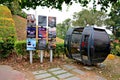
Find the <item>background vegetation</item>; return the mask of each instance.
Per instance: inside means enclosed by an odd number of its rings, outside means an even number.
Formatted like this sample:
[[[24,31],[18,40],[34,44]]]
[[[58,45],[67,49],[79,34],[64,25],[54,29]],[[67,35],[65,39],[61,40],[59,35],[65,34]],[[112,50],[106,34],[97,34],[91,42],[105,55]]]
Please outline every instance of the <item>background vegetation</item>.
[[[6,57],[10,55],[10,52],[11,54],[14,48],[14,44],[16,39],[15,24],[13,18],[12,20],[12,16],[10,10],[5,6],[0,6],[0,15],[1,13],[0,18],[0,47],[1,45],[0,50],[0,58],[2,58]]]

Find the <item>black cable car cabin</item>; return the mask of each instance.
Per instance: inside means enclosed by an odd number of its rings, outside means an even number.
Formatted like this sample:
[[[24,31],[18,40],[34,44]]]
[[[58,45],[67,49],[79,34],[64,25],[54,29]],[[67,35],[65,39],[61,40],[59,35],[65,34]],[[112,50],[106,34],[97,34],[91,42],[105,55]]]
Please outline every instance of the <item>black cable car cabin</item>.
[[[94,64],[103,62],[106,58],[110,52],[110,40],[108,35],[106,31],[104,30],[106,29],[100,29],[92,27],[87,27],[83,28],[69,28],[66,34],[64,45],[65,47],[65,51],[67,51],[66,54],[67,57],[80,61],[85,64],[89,65],[93,65]]]

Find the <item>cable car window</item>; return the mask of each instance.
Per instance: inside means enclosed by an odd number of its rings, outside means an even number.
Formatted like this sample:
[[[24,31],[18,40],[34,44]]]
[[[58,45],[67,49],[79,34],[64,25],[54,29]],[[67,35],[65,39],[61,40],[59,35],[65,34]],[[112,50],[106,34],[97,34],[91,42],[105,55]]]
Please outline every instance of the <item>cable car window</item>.
[[[80,42],[81,36],[82,36],[80,32],[76,32],[76,31],[72,34],[71,39],[71,53],[77,53],[81,50],[79,50],[80,46]]]
[[[104,45],[109,43],[109,38],[105,31],[99,30],[94,30],[94,44],[96,48],[96,51],[100,51],[105,49],[106,47],[106,45]]]
[[[80,43],[81,35],[79,34],[72,34],[71,45],[73,47],[77,47],[81,45],[79,45]]]

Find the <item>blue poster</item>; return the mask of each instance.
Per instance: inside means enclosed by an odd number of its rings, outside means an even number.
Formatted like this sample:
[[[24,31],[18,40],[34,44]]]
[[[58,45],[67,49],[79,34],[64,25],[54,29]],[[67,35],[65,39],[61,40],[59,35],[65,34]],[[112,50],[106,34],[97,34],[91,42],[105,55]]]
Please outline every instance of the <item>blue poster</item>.
[[[36,39],[34,38],[27,38],[27,50],[36,50]]]

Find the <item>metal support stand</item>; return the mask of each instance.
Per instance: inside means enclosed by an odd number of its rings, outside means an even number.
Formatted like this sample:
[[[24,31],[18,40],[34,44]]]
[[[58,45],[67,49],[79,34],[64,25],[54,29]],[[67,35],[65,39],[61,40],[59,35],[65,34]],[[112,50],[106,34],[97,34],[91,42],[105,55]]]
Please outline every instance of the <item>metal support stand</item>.
[[[40,63],[43,63],[43,50],[40,50]]]
[[[51,48],[50,53],[50,62],[54,61],[53,60],[53,52]]]
[[[32,51],[30,51],[30,64],[32,64]]]

